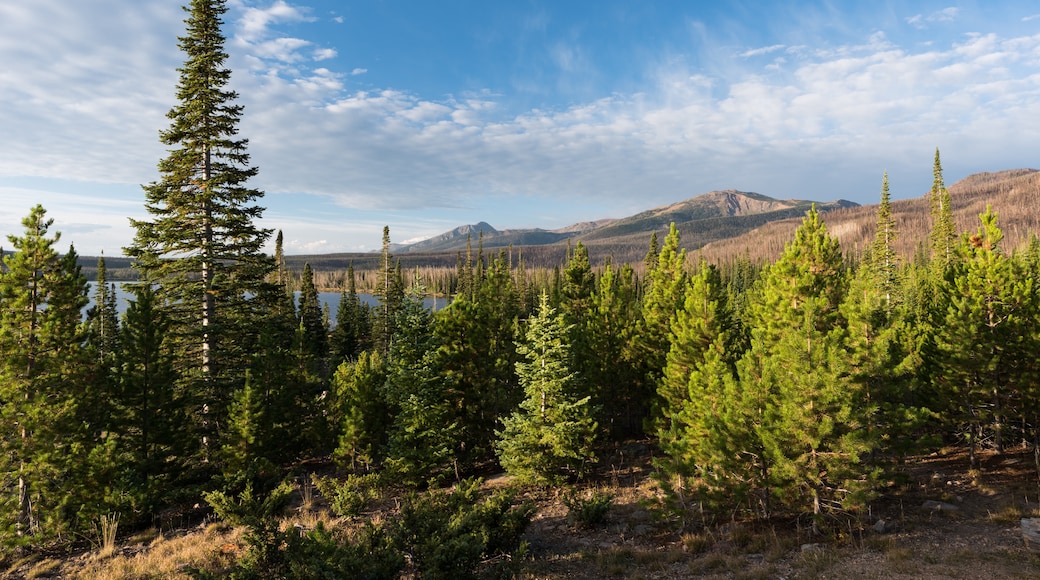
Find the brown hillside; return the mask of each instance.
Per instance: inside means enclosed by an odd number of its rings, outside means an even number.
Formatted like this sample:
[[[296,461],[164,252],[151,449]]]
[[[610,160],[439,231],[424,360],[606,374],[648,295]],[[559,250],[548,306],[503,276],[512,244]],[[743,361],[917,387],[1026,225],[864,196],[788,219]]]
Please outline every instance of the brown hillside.
[[[1040,171],[1032,169],[1017,169],[974,174],[948,187],[953,205],[954,220],[959,232],[974,231],[978,226],[978,217],[990,204],[999,217],[999,223],[1005,234],[1004,249],[1010,252],[1027,243],[1030,234],[1040,233]],[[781,253],[801,221],[800,217],[770,223],[740,236],[711,242],[697,252],[710,261],[724,261],[746,254],[753,260],[773,260]],[[844,250],[856,256],[874,239],[877,205],[836,209],[822,216],[830,233],[838,238]],[[910,259],[920,243],[926,243],[931,223],[928,192],[924,192],[920,197],[892,202],[892,209],[898,231],[895,250],[906,259]]]

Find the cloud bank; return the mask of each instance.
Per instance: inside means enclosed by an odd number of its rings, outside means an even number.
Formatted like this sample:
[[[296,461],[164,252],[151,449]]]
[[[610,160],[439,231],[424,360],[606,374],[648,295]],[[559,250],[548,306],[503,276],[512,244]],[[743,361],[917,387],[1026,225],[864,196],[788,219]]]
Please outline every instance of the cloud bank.
[[[839,44],[769,43],[759,47],[712,46],[718,61],[709,68],[667,51],[646,62],[644,87],[571,104],[516,110],[498,90],[433,97],[410,89],[361,87],[370,68],[338,65],[336,46],[301,36],[319,18],[308,8],[281,0],[272,3],[235,0],[227,17],[233,84],[246,110],[240,128],[261,171],[255,185],[267,191],[275,215],[288,223],[310,223],[314,239],[299,239],[299,248],[357,249],[366,244],[334,225],[329,208],[356,213],[369,245],[378,241],[378,212],[410,224],[403,236],[432,235],[500,207],[529,209],[503,215],[496,227],[562,226],[574,221],[625,214],[719,188],[738,188],[778,196],[827,200],[842,197],[869,204],[875,202],[883,170],[888,170],[896,198],[922,194],[931,180],[931,155],[940,146],[950,179],[975,171],[1037,165],[1033,152],[1040,123],[1040,34],[1007,35],[983,29],[942,42],[894,42],[884,30],[868,30]],[[99,0],[89,3],[36,0],[29,6],[0,5],[0,54],[6,64],[0,75],[0,199],[17,210],[0,210],[0,219],[13,224],[26,209],[9,201],[81,189],[80,199],[96,208],[111,201],[112,210],[85,213],[71,223],[84,231],[109,230],[129,242],[125,219],[138,184],[156,179],[155,165],[164,153],[156,135],[166,124],[181,56],[175,47],[184,13],[170,3]],[[941,26],[960,17],[957,8],[905,17],[907,27]],[[584,52],[559,45],[550,48],[560,69],[584,67]],[[285,202],[289,198],[322,208],[322,216],[301,217]],[[47,178],[53,187],[13,185],[17,180]]]

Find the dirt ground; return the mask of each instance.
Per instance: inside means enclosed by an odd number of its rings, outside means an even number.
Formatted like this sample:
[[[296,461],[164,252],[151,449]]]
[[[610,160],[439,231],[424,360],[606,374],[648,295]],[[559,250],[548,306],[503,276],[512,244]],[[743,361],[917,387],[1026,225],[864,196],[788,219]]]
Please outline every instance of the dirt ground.
[[[686,578],[857,578],[971,579],[1040,578],[1040,549],[1028,550],[1020,530],[1020,517],[1040,517],[1039,485],[1031,451],[1022,448],[1002,455],[991,452],[981,452],[979,468],[971,471],[967,454],[962,449],[913,458],[903,467],[903,483],[892,485],[873,505],[868,520],[836,538],[815,538],[795,522],[735,524],[680,534],[673,525],[658,520],[646,503],[656,492],[647,474],[649,461],[642,461],[601,485],[598,491],[615,494],[615,500],[603,523],[591,528],[576,526],[559,498],[540,498],[538,512],[527,534],[533,558],[527,578],[636,578],[659,579]],[[922,508],[929,500],[940,507]]]
[[[844,532],[815,537],[796,521],[734,523],[680,532],[674,522],[663,521],[652,505],[659,491],[650,475],[652,447],[634,442],[603,463],[597,480],[589,487],[566,491],[526,491],[523,498],[534,502],[538,510],[524,537],[529,547],[521,579],[594,579],[611,578],[656,579],[716,578],[759,579],[831,578],[984,579],[1040,578],[1040,547],[1026,548],[1020,529],[1021,517],[1040,517],[1040,487],[1031,451],[1023,448],[1000,455],[982,451],[977,469],[970,469],[967,454],[960,448],[908,459],[899,474],[872,505],[871,512]],[[72,555],[33,558],[0,569],[0,576],[14,578],[188,578],[182,571],[187,564],[223,561],[225,565],[245,549],[240,532],[211,524],[189,529],[172,530],[148,537],[121,539],[114,555],[102,556],[89,552]],[[576,522],[565,502],[568,493],[584,497],[594,492],[614,498],[601,522],[590,526]],[[484,483],[491,488],[510,484],[506,476],[495,476]],[[323,509],[307,511],[306,516],[320,519]],[[376,519],[390,515],[377,510]]]

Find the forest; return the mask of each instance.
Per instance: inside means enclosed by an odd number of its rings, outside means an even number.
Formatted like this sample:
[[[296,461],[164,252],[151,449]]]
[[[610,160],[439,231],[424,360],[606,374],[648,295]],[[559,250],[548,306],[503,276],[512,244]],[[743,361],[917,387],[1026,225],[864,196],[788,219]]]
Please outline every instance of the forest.
[[[864,515],[904,458],[952,443],[966,446],[973,468],[978,450],[1032,449],[1040,479],[1040,344],[1040,240],[1007,249],[995,209],[987,208],[972,231],[956,232],[938,150],[933,165],[930,231],[910,260],[898,253],[887,175],[882,177],[873,240],[859,251],[844,251],[813,207],[775,260],[735,259],[713,262],[688,256],[674,224],[663,240],[651,237],[643,264],[591,263],[586,246],[576,242],[558,268],[531,270],[504,250],[488,254],[480,247],[457,256],[449,306],[432,312],[422,302],[428,291],[421,271],[401,271],[385,227],[372,309],[359,301],[355,272],[348,271],[334,325],[320,307],[312,267],[290,273],[281,249],[281,234],[257,227],[262,193],[252,188],[247,142],[236,137],[241,110],[229,89],[218,0],[192,0],[180,46],[186,57],[162,142],[169,148],[156,181],[143,186],[149,219],[134,221],[135,237],[125,249],[137,276],[130,305],[121,316],[102,258],[92,293],[72,245],[60,253],[60,237],[42,206],[31,207],[19,233],[11,234],[0,277],[0,562],[36,551],[74,550],[105,527],[113,534],[210,517],[247,528],[248,551],[221,570],[192,569],[194,577],[396,577],[406,569],[430,578],[515,573],[532,508],[516,496],[523,487],[564,488],[587,479],[603,456],[631,440],[654,446],[653,473],[661,492],[655,510],[677,530],[700,529],[728,521],[794,517],[818,535],[836,534]],[[358,517],[372,500],[399,497],[400,514],[351,534],[321,526],[303,532],[278,526],[277,516],[302,483],[311,482],[339,515]],[[516,486],[484,495],[480,480],[504,470]],[[575,501],[591,511],[601,497]],[[262,250],[276,236],[273,256]]]

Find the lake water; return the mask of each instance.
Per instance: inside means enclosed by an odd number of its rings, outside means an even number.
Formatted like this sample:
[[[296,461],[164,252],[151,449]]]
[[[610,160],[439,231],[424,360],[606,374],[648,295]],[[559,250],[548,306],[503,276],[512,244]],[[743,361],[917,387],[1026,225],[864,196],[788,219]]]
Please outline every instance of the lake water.
[[[323,309],[327,304],[330,312],[330,322],[334,323],[337,310],[339,306],[341,292],[319,292],[318,297]],[[117,300],[117,310],[121,314],[125,311],[133,293],[123,288],[122,284],[117,282],[116,286]],[[424,301],[425,306],[433,311],[444,307],[447,303],[444,298],[433,298],[427,297]],[[378,297],[370,294],[358,294],[360,301],[374,308],[380,304]],[[96,282],[90,280],[88,294],[90,301],[87,308],[94,306],[94,301]],[[295,292],[294,299],[297,304],[300,292]]]

